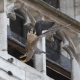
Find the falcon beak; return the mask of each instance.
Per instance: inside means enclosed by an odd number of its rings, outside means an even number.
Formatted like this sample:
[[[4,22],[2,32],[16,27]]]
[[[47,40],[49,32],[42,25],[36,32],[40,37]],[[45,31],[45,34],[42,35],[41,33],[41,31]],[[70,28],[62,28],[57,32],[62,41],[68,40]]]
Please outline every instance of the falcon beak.
[[[35,29],[30,29],[33,31]]]
[[[34,29],[31,29],[29,33],[32,33],[33,34]]]
[[[31,30],[33,34],[34,29],[31,29]]]

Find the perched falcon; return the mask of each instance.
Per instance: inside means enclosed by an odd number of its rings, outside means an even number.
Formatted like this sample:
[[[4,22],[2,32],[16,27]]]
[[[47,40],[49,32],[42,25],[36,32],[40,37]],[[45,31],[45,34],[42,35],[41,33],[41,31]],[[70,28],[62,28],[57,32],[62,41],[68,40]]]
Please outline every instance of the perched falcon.
[[[20,60],[23,62],[26,62],[30,60],[32,57],[35,52],[35,54],[38,53],[36,54],[43,53],[47,53],[43,51],[42,51],[37,48],[37,43],[40,38],[41,37],[39,37],[32,33],[34,32],[30,31],[31,32],[27,34],[27,39],[26,50],[26,54],[20,57],[21,58],[28,56],[27,57],[24,61]]]
[[[40,53],[46,53],[44,51],[41,51],[40,49],[37,48],[37,43],[39,39],[41,39],[42,37],[50,36],[50,35],[53,35],[55,31],[58,31],[60,29],[71,25],[70,24],[69,25],[63,26],[62,27],[56,28],[52,30],[50,30],[42,34],[40,36],[37,36],[37,35],[33,34],[33,32],[31,32],[27,34],[26,54],[22,56],[20,58],[26,57],[26,59],[23,61],[22,62],[26,62],[29,61],[32,58],[33,54],[40,54]],[[27,57],[26,56],[27,56]]]
[[[34,29],[34,33],[36,30],[36,34],[37,36],[41,35],[43,30],[47,30],[52,27],[55,23],[56,22],[49,21],[45,21],[41,20],[37,22],[36,23]]]

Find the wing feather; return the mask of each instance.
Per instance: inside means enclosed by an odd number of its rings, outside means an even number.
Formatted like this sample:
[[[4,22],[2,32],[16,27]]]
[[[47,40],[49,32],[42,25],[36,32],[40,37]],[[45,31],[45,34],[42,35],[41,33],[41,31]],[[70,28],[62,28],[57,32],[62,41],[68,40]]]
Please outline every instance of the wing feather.
[[[57,28],[55,28],[51,30],[47,31],[38,37],[45,37],[53,35],[55,32],[55,31],[59,31],[58,30],[63,28],[66,27],[70,26],[72,24],[70,24]]]

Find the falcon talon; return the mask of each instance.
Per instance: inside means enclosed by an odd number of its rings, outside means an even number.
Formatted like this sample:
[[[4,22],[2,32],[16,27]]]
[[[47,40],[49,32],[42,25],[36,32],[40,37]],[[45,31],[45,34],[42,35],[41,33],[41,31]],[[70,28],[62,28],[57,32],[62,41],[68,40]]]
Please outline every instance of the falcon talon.
[[[19,58],[23,58],[27,56],[26,54],[22,56]]]
[[[25,63],[27,61],[25,60],[21,60],[21,62]]]

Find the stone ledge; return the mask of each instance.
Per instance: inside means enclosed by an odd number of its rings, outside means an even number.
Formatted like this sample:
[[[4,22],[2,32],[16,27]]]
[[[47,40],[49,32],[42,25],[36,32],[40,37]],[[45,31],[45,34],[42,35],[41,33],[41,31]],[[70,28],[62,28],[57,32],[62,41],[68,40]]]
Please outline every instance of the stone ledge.
[[[19,79],[18,79],[12,76],[9,76],[5,71],[1,70],[0,71],[0,80],[21,80]]]
[[[11,79],[10,80],[18,80],[19,79],[19,80],[32,80],[33,79],[33,80],[54,80],[54,79],[49,78],[47,75],[43,75],[41,72],[38,72],[37,70],[31,67],[28,65],[18,60],[19,60],[8,54],[7,51],[0,51],[0,62],[1,64],[0,64],[0,69],[2,69],[1,71],[2,71],[3,74],[5,74],[5,77],[4,76],[0,75],[0,77],[1,77],[7,80],[9,80],[8,78],[10,77]],[[11,63],[7,61],[8,58],[13,58],[14,59],[13,63]],[[11,76],[11,77],[7,75],[7,73],[4,73],[10,71],[12,72],[13,76]],[[3,72],[2,70],[4,70]],[[16,79],[14,79],[15,77]],[[13,79],[12,78],[13,78]]]
[[[11,76],[16,76],[14,77],[18,78],[22,80],[25,80],[25,71],[22,69],[21,69],[15,65],[14,65],[10,63],[4,59],[0,58],[0,69],[4,70],[6,72],[11,71],[13,75]],[[9,80],[9,79],[8,78],[8,80]]]

